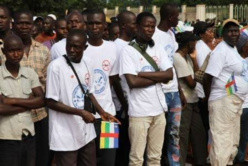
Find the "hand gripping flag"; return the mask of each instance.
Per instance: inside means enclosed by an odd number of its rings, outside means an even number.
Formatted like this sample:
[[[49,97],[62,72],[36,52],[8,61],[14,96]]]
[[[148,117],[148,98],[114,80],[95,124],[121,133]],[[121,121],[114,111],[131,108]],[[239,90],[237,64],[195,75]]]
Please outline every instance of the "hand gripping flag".
[[[100,143],[100,149],[107,149],[114,148],[118,148],[119,142],[119,127],[117,123],[110,122],[104,121],[102,121],[101,126]]]
[[[227,94],[228,95],[233,95],[236,91],[237,93],[238,88],[237,90],[237,86],[236,83],[235,78],[233,73],[227,82],[227,84],[225,86]]]

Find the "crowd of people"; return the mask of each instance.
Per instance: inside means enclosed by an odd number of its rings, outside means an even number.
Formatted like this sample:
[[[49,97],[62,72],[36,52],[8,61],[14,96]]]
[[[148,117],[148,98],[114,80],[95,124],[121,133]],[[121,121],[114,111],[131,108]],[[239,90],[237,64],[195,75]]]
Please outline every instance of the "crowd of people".
[[[248,139],[248,36],[240,34],[240,23],[234,19],[226,19],[222,25],[222,38],[217,40],[214,31],[214,23],[198,21],[194,24],[193,31],[175,32],[179,19],[178,5],[166,3],[160,7],[160,20],[156,20],[155,16],[149,12],[143,12],[136,15],[130,11],[122,11],[118,16],[111,19],[107,18],[101,9],[70,10],[64,18],[58,18],[54,15],[49,15],[42,18],[33,16],[32,12],[25,10],[20,10],[13,12],[5,5],[0,5],[0,159],[0,166],[52,166],[54,161],[58,166],[165,166],[185,166],[187,162],[187,156],[191,148],[193,157],[193,166],[203,166],[209,164],[216,166],[248,164],[245,162],[246,146]],[[119,149],[100,149],[101,121],[109,121],[119,124]],[[96,110],[96,115],[86,109],[86,101],[92,103]],[[202,81],[196,80],[196,72],[203,71]],[[209,139],[211,142],[210,151],[208,147]],[[201,69],[205,64],[207,69]]]

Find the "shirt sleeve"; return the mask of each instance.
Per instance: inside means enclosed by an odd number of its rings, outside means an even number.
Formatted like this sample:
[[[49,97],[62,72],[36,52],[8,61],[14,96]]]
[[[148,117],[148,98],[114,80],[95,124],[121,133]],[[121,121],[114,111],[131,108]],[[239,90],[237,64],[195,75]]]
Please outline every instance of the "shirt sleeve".
[[[116,46],[113,42],[113,47],[115,47],[110,49],[114,49],[113,54],[114,54],[113,57],[114,60],[113,63],[110,73],[110,76],[117,75],[119,74],[118,65],[119,67],[118,58],[119,60],[117,52]]]
[[[60,85],[59,74],[57,66],[56,67],[54,63],[51,63],[48,68],[47,72],[47,76],[46,93],[46,98],[56,100],[54,101],[58,101],[60,96],[59,97],[60,93]]]
[[[129,74],[136,75],[138,74],[137,68],[138,62],[135,57],[135,53],[132,47],[131,49],[131,46],[126,46],[123,50],[120,56],[120,76],[125,74]]]
[[[215,77],[218,77],[219,76],[221,72],[224,67],[225,61],[225,56],[220,51],[217,51],[213,52],[210,56],[210,57],[207,68],[206,67],[205,73],[207,73]]]
[[[29,68],[28,68],[30,71],[30,77],[29,77],[31,81],[31,88],[41,87],[41,86],[38,75],[34,70],[35,69]]]
[[[172,65],[168,57],[168,56],[167,52],[163,49],[161,48],[163,47],[158,47],[160,48],[159,51],[160,56],[159,54],[161,60],[160,63],[160,67],[159,65],[160,70],[165,71],[170,68],[172,68]]]
[[[187,77],[187,76],[191,76],[191,73],[189,69],[188,70],[188,66],[186,61],[180,54],[176,53],[174,57],[174,64],[177,74],[178,78]]]

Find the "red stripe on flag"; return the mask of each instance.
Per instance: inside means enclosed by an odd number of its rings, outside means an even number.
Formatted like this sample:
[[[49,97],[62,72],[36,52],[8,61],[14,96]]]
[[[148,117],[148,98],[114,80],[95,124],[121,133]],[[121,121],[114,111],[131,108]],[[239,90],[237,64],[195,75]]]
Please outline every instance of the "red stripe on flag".
[[[119,136],[119,134],[117,133],[101,133],[100,137],[104,137],[103,138],[107,137],[114,138],[118,138]]]
[[[226,89],[227,88],[235,84],[235,80],[232,81],[225,85]]]

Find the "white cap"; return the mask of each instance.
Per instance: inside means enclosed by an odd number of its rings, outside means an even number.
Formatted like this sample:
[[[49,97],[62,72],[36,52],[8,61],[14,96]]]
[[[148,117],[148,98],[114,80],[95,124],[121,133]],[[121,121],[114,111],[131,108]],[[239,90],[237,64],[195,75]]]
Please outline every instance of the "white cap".
[[[56,16],[53,14],[49,14],[47,15],[51,17],[55,20],[56,20]]]

